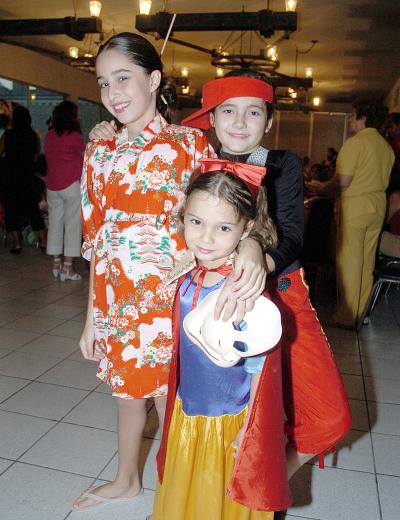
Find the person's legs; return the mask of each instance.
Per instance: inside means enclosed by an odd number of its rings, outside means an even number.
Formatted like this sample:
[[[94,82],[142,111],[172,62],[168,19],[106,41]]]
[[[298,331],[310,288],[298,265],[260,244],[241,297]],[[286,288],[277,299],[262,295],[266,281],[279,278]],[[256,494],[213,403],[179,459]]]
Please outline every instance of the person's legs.
[[[376,250],[378,245],[379,237],[383,223],[385,214],[385,207],[378,207],[376,214],[370,216],[368,225],[365,237],[363,267],[362,272],[360,298],[358,312],[358,319],[361,315],[369,298],[372,289],[373,281],[373,272],[375,264],[376,254]]]
[[[91,490],[92,494],[108,499],[119,498],[133,498],[141,492],[141,484],[138,469],[138,465],[141,442],[147,416],[146,405],[146,399],[123,399],[117,398],[118,412],[118,465],[117,474],[115,480]],[[92,506],[96,501],[92,498],[84,493],[75,501],[73,506],[75,510],[83,510]]]
[[[159,425],[160,434],[162,434],[164,421],[166,407],[167,397],[165,396],[154,397],[154,401],[156,409],[158,415]]]
[[[158,416],[159,424],[159,429],[161,436],[162,434],[165,414],[167,398],[166,396],[158,396],[160,397],[155,397],[154,400],[155,405]],[[152,515],[148,515],[145,520],[152,520]]]
[[[64,263],[62,268],[61,277],[62,280],[80,280],[81,276],[74,270],[73,259],[80,256],[80,251],[82,236],[82,227],[80,215],[80,186],[77,181],[70,186],[60,192],[64,205]]]
[[[47,244],[46,246],[47,240],[47,234],[45,228],[42,228],[37,231],[38,235],[38,244],[42,251],[42,252],[46,252],[47,248]]]
[[[4,201],[3,205],[4,209],[5,225],[7,233],[7,241],[10,246],[10,252],[14,253],[18,253],[22,251],[21,228],[22,219],[21,214],[21,205],[18,196],[11,192]]]
[[[307,287],[304,280],[302,271],[296,271],[277,280],[272,280],[267,284],[272,299],[281,312],[283,333],[281,338],[283,394],[285,412],[287,417],[286,430],[288,439],[287,454],[287,473],[289,478],[305,463],[317,455],[322,454],[334,447],[346,434],[351,424],[351,416],[348,402],[341,378],[326,337],[322,329],[315,311],[310,304]]]
[[[63,254],[63,245],[64,223],[64,206],[62,198],[60,196],[58,191],[47,190],[48,216],[49,224],[47,242],[47,255],[59,256]]]
[[[25,207],[25,215],[28,219],[30,223],[33,230],[37,232],[38,240],[38,246],[41,248],[42,252],[46,252],[47,247],[46,246],[46,232],[45,225],[44,221],[40,212],[38,201],[34,197],[30,196],[26,196]]]
[[[22,247],[21,234],[17,231],[9,231],[8,234],[8,240],[11,245],[10,252],[14,253],[18,253],[21,251]]]
[[[336,258],[336,274],[338,298],[334,320],[340,325],[351,327],[355,327],[359,307],[362,275],[364,258],[364,246],[366,227],[362,221],[362,218],[349,215],[344,217],[342,213],[342,218],[338,230]]]
[[[80,253],[82,237],[82,227],[80,213],[80,187],[79,182],[75,182],[70,186],[64,190],[63,189],[62,195],[64,202],[65,216],[64,221],[65,225],[64,246],[64,257],[79,257]]]
[[[59,274],[60,275],[62,264],[63,259],[61,255],[54,255],[53,258],[53,264],[52,271],[54,278],[58,278]]]
[[[58,191],[47,190],[48,216],[49,226],[47,240],[47,254],[53,256],[53,266],[52,271],[55,278],[59,276],[61,271],[63,258],[62,259],[63,245],[63,233],[64,211],[63,201]]]
[[[286,453],[287,471],[287,477],[289,481],[293,475],[305,464],[315,457],[317,454],[307,454],[298,452],[289,442],[287,445]]]

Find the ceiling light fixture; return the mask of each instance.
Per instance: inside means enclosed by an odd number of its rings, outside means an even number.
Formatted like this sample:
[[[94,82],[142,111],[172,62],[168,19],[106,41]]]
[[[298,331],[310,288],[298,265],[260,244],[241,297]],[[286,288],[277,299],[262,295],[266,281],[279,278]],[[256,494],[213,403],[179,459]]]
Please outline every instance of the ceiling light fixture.
[[[214,67],[229,70],[243,69],[248,70],[258,70],[271,75],[276,86],[292,86],[307,89],[312,87],[312,80],[307,78],[294,78],[275,72],[280,66],[277,54],[273,55],[274,59],[266,55],[265,50],[260,49],[258,54],[246,54],[242,52],[242,46],[239,53],[224,50],[220,47],[211,49],[173,37],[175,32],[226,31],[240,31],[244,34],[251,31],[257,32],[260,38],[270,38],[277,31],[284,31],[284,35],[280,37],[278,41],[289,38],[290,34],[297,29],[297,12],[275,12],[269,9],[264,9],[256,12],[188,13],[180,13],[172,15],[164,10],[148,16],[137,14],[135,27],[139,32],[152,35],[157,39],[161,38],[169,41],[209,55],[211,59],[211,63]]]
[[[265,55],[273,61],[278,61],[278,56],[277,49],[276,45],[268,45],[265,50]]]
[[[140,15],[149,15],[152,5],[152,0],[139,0],[139,7]]]
[[[79,57],[79,51],[78,47],[71,46],[68,50],[69,54],[70,57],[74,59],[78,59]]]
[[[236,54],[214,49],[211,53],[211,64],[216,67],[228,70],[233,70],[242,69],[259,71],[269,73],[273,72],[280,66],[277,55],[276,53],[273,58],[267,56],[265,50],[260,49],[259,54],[258,55],[248,54]]]
[[[297,0],[285,0],[286,10],[288,12],[295,12],[296,10],[297,4]]]
[[[305,74],[307,78],[312,78],[313,76],[313,68],[311,67],[307,67],[305,70]]]
[[[308,54],[314,47],[318,42],[319,44],[319,40],[311,40],[311,44],[307,49],[303,50],[299,50],[299,49],[296,44],[295,63],[295,77],[297,77],[298,61],[298,57],[299,55]],[[311,79],[312,77],[312,69],[310,66],[309,69],[311,69],[311,76],[306,76]]]
[[[183,13],[173,14],[166,12],[164,2],[164,9],[156,14],[144,15],[143,11],[136,16],[135,27],[139,32],[153,36],[157,39],[164,39],[164,47],[166,40],[209,55],[212,65],[222,71],[216,70],[217,77],[223,76],[223,70],[258,70],[269,75],[275,86],[287,88],[288,86],[306,90],[312,87],[312,78],[304,78],[292,77],[276,72],[280,65],[275,45],[283,39],[289,39],[291,33],[297,30],[297,13],[288,11],[276,12],[269,9],[264,9],[254,12]],[[237,53],[226,45],[210,49],[191,42],[176,38],[174,34],[180,32],[199,32],[202,31],[214,32],[223,31],[240,31],[243,35],[250,32],[256,32],[264,44],[257,54],[244,54],[242,45]],[[264,38],[270,38],[276,31],[284,31],[283,35],[266,50]],[[294,10],[298,3],[293,0],[288,3],[288,8]],[[179,76],[179,86],[183,85],[182,76]],[[298,49],[296,47],[296,71]]]
[[[189,75],[189,71],[188,67],[185,66],[181,68],[181,75],[183,78],[187,78]]]
[[[99,17],[101,12],[102,7],[102,3],[100,1],[92,0],[89,3],[90,15],[94,17]]]

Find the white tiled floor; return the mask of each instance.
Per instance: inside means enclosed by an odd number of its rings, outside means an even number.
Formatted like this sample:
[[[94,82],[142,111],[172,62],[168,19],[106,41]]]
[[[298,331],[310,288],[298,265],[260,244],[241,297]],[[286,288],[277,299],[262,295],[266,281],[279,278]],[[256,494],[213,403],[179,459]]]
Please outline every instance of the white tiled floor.
[[[151,510],[155,484],[155,468],[154,459],[159,443],[154,409],[150,410],[142,456],[143,478],[145,493],[133,503],[115,505],[80,514],[71,512],[71,501],[84,489],[94,482],[112,480],[116,467],[116,410],[107,388],[95,378],[96,366],[83,360],[77,348],[86,304],[87,272],[83,263],[80,268],[85,275],[84,282],[53,282],[47,257],[32,249],[25,249],[20,257],[12,257],[5,249],[0,251],[0,520],[76,520],[83,517],[87,520],[142,520]],[[292,488],[295,501],[286,518],[330,520],[396,520],[400,519],[400,292],[392,289],[387,300],[381,299],[368,326],[359,334],[333,329],[327,331],[348,391],[353,412],[353,429],[336,454],[326,457],[326,470],[320,470],[316,464],[307,464],[293,479]]]

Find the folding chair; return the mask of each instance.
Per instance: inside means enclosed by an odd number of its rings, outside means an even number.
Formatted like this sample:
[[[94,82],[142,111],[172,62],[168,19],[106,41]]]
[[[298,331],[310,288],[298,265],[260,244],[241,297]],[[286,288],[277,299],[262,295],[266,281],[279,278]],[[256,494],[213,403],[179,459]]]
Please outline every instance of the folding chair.
[[[384,256],[379,256],[373,274],[375,280],[368,300],[363,312],[358,321],[357,330],[359,330],[363,324],[364,320],[371,315],[381,291],[384,283],[390,283],[385,293],[386,296],[392,283],[400,285],[400,258],[395,258]]]

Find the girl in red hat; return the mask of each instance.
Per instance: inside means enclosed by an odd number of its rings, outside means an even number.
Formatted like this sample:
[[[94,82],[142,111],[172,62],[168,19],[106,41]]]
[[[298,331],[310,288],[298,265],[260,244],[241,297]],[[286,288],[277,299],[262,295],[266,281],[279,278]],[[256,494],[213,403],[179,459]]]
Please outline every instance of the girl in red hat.
[[[323,454],[334,447],[347,433],[351,425],[351,414],[341,378],[331,350],[315,311],[311,305],[299,258],[303,239],[303,223],[304,215],[302,167],[300,158],[292,152],[279,150],[269,151],[261,145],[264,134],[271,128],[273,112],[273,88],[264,74],[250,71],[232,71],[223,78],[210,81],[203,86],[203,108],[181,121],[186,125],[207,130],[213,126],[221,146],[220,155],[226,159],[246,163],[266,166],[269,173],[265,179],[270,215],[277,227],[279,243],[275,250],[267,252],[266,259],[269,273],[267,287],[271,297],[281,311],[283,332],[282,341],[283,397],[287,418],[286,431],[288,439],[287,452],[287,466],[289,478],[306,462],[316,455],[320,455],[320,465],[323,466]]]

